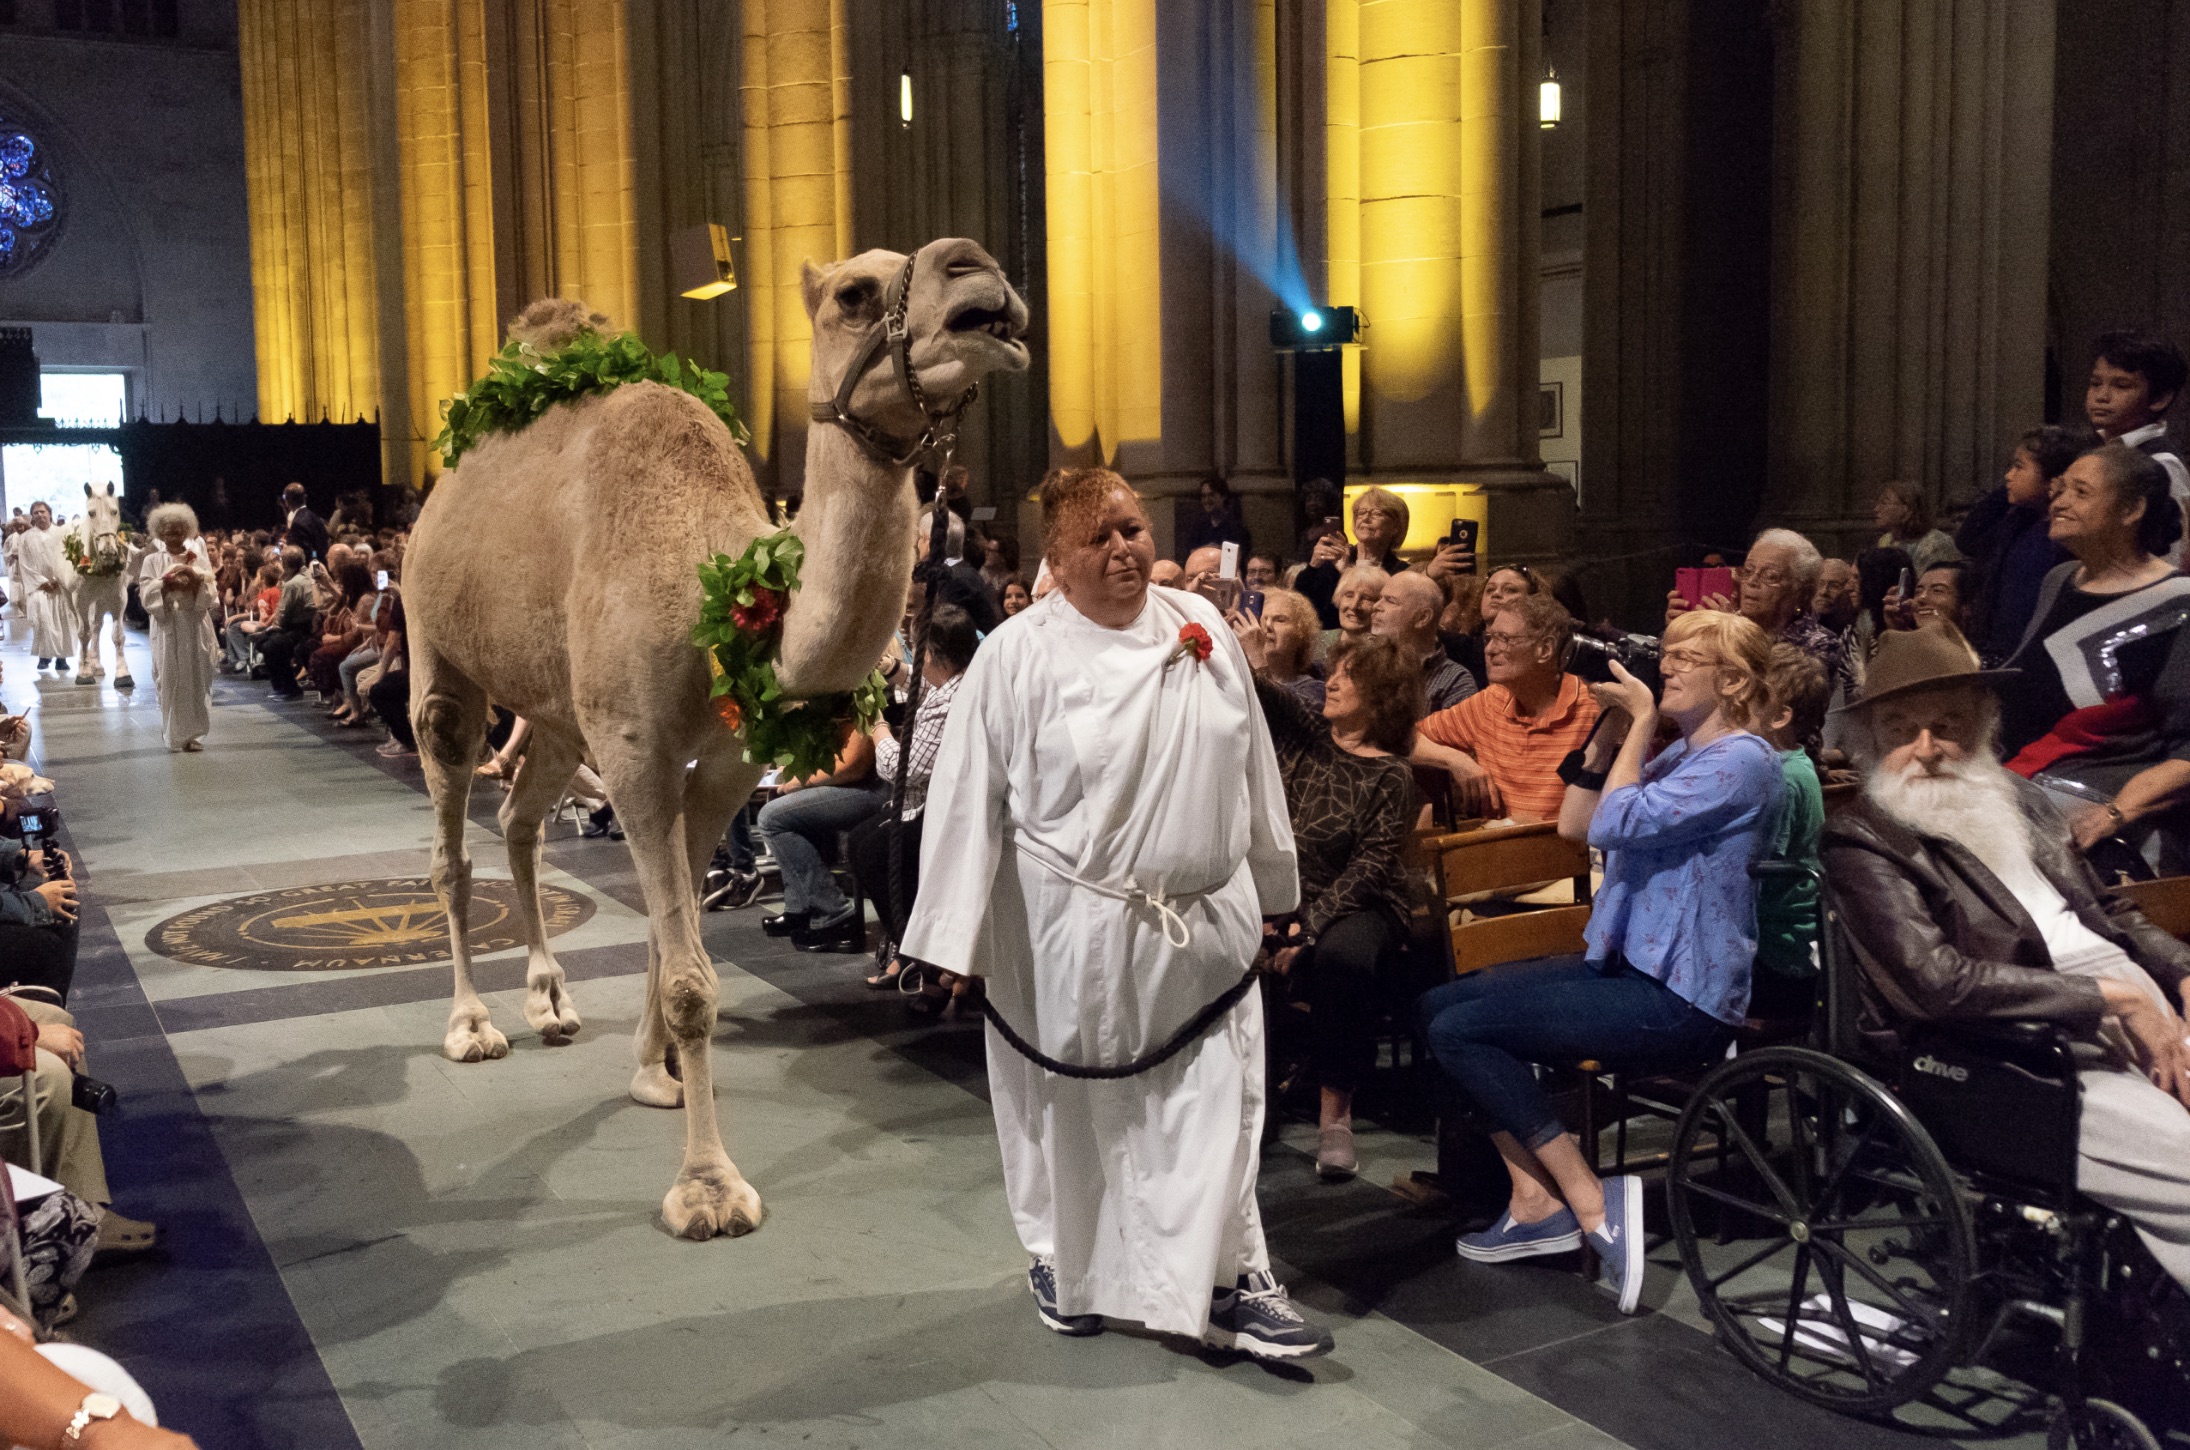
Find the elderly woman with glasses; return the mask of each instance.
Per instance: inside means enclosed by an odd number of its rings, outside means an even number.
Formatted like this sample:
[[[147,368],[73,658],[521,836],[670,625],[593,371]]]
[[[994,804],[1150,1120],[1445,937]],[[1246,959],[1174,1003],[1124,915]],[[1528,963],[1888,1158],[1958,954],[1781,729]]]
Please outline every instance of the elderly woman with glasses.
[[[1663,700],[1615,663],[1612,683],[1594,687],[1606,719],[1586,750],[1568,758],[1558,830],[1603,852],[1603,874],[1581,952],[1475,972],[1425,994],[1418,1009],[1432,1055],[1496,1125],[1493,1138],[1512,1178],[1510,1208],[1494,1228],[1459,1239],[1460,1255],[1481,1263],[1572,1251],[1588,1236],[1622,1313],[1634,1312],[1643,1274],[1641,1180],[1630,1176],[1600,1181],[1545,1098],[1534,1066],[1595,1060],[1617,1070],[1681,1068],[1706,1062],[1722,1052],[1746,1013],[1757,941],[1755,890],[1748,868],[1766,852],[1784,780],[1778,753],[1755,729],[1764,711],[1771,642],[1754,622],[1723,611],[1700,611],[1678,618],[1665,632]],[[1651,756],[1661,720],[1676,728],[1678,741]]]

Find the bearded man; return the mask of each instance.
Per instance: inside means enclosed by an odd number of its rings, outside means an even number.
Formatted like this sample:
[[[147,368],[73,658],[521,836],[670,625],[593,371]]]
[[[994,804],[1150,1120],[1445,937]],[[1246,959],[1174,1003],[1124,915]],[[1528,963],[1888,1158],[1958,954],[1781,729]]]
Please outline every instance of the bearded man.
[[[1822,844],[1829,893],[1860,968],[1861,1028],[1868,1047],[1893,1057],[1904,1023],[2012,1019],[2054,1021],[2075,1038],[2081,1083],[2078,1187],[2087,1197],[2125,1216],[2176,1283],[2190,1290],[2190,1047],[2178,1004],[2190,1008],[2190,950],[2151,923],[2128,900],[2107,890],[2072,845],[2068,828],[2042,789],[2003,768],[1993,746],[2000,711],[1988,688],[2017,672],[1981,670],[1974,651],[1950,625],[1884,634],[1869,668],[1866,697],[1849,710],[1851,744],[1867,773],[1862,798],[1828,822]]]

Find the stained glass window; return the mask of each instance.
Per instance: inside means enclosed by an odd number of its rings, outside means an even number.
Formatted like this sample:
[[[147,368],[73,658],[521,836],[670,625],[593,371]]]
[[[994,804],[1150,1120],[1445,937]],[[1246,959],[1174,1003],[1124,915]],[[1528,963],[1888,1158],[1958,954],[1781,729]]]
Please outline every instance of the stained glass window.
[[[23,272],[40,257],[56,232],[59,213],[56,191],[43,147],[25,130],[0,113],[0,278]]]

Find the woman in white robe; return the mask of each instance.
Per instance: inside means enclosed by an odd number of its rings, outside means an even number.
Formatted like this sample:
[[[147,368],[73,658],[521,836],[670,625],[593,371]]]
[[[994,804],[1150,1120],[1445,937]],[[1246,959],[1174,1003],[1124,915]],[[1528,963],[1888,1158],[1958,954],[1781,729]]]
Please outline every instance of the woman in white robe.
[[[1244,656],[1216,608],[1201,597],[1147,586],[1154,555],[1145,517],[1123,478],[1083,469],[1044,494],[1046,549],[1062,587],[1006,622],[981,645],[959,691],[929,786],[919,894],[902,950],[948,971],[986,977],[989,1000],[1018,1033],[1051,1058],[1081,1066],[1118,1066],[1154,1051],[1239,980],[1260,946],[1262,918],[1298,904],[1297,861],[1275,756]],[[1043,1322],[1064,1334],[1097,1333],[1102,1314],[1280,1359],[1326,1351],[1329,1334],[1304,1322],[1271,1278],[1255,1195],[1264,1104],[1264,1035],[1260,994],[1250,990],[1195,1043],[1146,1074],[1115,1080],[1068,1079],[1033,1065],[989,1027],[988,1064],[1009,1200]],[[1181,628],[1198,624],[1211,649],[1206,658],[1180,657]]]
[[[63,549],[64,531],[54,525],[50,506],[40,501],[31,508],[31,527],[22,533],[18,556],[32,636],[32,650],[42,670],[50,664],[65,671],[68,658],[76,653],[74,608],[70,591],[75,572]]]
[[[149,512],[147,527],[156,542],[145,549],[135,568],[140,600],[149,618],[154,680],[162,714],[165,740],[170,751],[199,752],[210,725],[209,704],[215,657],[206,617],[219,606],[214,574],[208,563],[193,510],[182,504],[161,504]]]

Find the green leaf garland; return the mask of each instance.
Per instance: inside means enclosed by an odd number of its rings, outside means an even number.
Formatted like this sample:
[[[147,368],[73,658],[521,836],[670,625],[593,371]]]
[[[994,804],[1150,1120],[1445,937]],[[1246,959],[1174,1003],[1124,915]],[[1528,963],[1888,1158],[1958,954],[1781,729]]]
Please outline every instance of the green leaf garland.
[[[710,698],[726,727],[743,732],[746,759],[782,767],[786,778],[804,778],[832,767],[849,728],[871,729],[887,701],[887,685],[876,670],[851,692],[802,700],[786,698],[774,666],[780,650],[784,614],[797,587],[804,559],[803,542],[788,529],[753,541],[738,559],[719,553],[698,568],[705,594],[700,622],[693,629],[693,642],[710,653],[715,672]]]
[[[124,526],[115,537],[115,544],[100,546],[87,557],[81,541],[72,529],[63,535],[62,546],[64,556],[80,575],[96,578],[114,577],[124,571],[134,534]]]
[[[444,427],[432,445],[450,468],[488,433],[519,431],[557,403],[609,391],[627,382],[653,380],[692,394],[723,420],[739,444],[750,443],[750,434],[729,397],[727,376],[688,359],[681,363],[674,353],[655,354],[632,332],[607,335],[585,329],[560,348],[544,354],[525,343],[511,341],[491,360],[485,375],[441,406]]]

